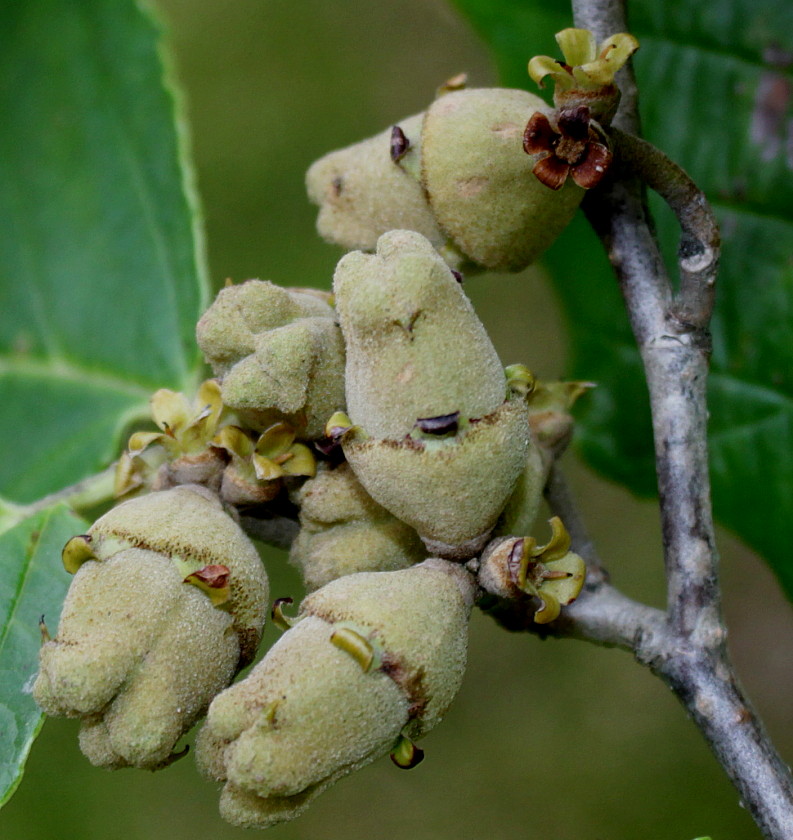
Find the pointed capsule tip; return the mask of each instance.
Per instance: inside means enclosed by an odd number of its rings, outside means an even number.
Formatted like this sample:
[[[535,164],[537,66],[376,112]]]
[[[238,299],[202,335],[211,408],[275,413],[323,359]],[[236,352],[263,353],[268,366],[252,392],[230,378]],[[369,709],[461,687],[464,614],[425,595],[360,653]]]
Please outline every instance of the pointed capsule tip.
[[[286,615],[283,611],[284,607],[293,604],[293,599],[290,597],[279,597],[273,603],[271,614],[274,625],[283,631],[288,630],[295,625],[296,619]]]
[[[93,539],[89,533],[72,537],[65,545],[62,550],[62,560],[64,567],[68,573],[75,574],[80,567],[88,560],[99,560],[92,547]]]

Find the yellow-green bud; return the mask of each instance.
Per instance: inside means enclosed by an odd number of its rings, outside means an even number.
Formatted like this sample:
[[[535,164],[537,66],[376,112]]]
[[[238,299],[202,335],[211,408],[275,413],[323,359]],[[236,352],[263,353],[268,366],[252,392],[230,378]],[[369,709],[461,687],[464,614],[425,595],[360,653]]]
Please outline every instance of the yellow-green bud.
[[[394,129],[345,149],[331,153],[313,165],[306,176],[310,199],[321,206],[317,225],[322,236],[349,249],[372,250],[379,235],[393,229],[410,229],[424,234],[455,269],[467,262],[492,270],[518,271],[538,258],[570,221],[585,191],[570,182],[557,192],[547,188],[531,173],[539,157],[523,152],[524,127],[535,112],[551,113],[544,100],[525,91],[504,89],[464,89],[443,93],[423,114],[401,121],[394,151]]]
[[[470,576],[461,567],[434,559],[405,570],[354,574],[336,580],[304,599],[297,625],[287,631],[246,679],[223,692],[213,702],[197,744],[199,765],[209,777],[228,782],[221,801],[222,815],[236,824],[263,827],[296,816],[319,793],[338,778],[395,749],[404,735],[417,738],[438,723],[459,688],[465,666],[467,626],[474,590]],[[360,650],[373,653],[363,662]]]
[[[222,378],[223,404],[233,409],[250,426],[261,431],[279,421],[288,421],[303,437],[316,438],[322,436],[325,421],[332,412],[343,406],[344,394],[343,376],[344,362],[343,344],[333,309],[321,295],[305,290],[284,289],[265,281],[251,280],[240,285],[224,288],[196,326],[198,343],[216,374]]]
[[[261,634],[268,594],[267,579],[257,552],[239,527],[222,509],[218,500],[202,488],[184,486],[125,501],[96,522],[87,535],[71,539],[64,550],[64,564],[76,573],[64,604],[57,635],[42,646],[39,673],[32,691],[37,702],[47,714],[82,717],[81,747],[93,763],[110,768],[136,766],[154,769],[169,763],[174,745],[241,666],[252,658]]]
[[[416,532],[391,514],[368,495],[347,463],[336,467],[322,467],[315,478],[306,482],[297,493],[295,501],[299,504],[301,529],[291,547],[290,561],[300,568],[308,591],[312,591],[341,576],[364,571],[387,571],[406,568],[425,558],[426,551]]]

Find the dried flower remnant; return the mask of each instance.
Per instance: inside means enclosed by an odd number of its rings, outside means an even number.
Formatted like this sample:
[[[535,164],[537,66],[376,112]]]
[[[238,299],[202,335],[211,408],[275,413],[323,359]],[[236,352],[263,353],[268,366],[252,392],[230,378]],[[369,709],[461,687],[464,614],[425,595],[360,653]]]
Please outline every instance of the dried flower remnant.
[[[533,596],[539,600],[539,606],[534,615],[534,621],[539,624],[549,623],[558,617],[562,606],[572,603],[578,596],[583,586],[585,575],[585,564],[581,557],[570,550],[570,537],[559,517],[553,517],[549,522],[553,533],[547,544],[539,547],[533,537],[512,537],[493,541],[483,554],[479,575],[479,583],[486,592],[501,598],[514,599],[523,595]]]
[[[533,168],[534,175],[546,186],[554,190],[561,189],[569,174],[575,183],[584,189],[589,189],[597,185],[606,174],[613,157],[604,134],[591,117],[587,105],[560,111],[555,120],[556,127],[544,113],[536,112],[529,121],[524,132],[523,147],[527,154],[541,156]]]

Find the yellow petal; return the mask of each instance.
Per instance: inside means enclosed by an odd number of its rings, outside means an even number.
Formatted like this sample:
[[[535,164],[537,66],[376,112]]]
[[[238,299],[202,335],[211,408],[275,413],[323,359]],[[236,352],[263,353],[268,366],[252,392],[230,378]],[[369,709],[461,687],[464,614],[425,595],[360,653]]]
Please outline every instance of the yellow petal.
[[[528,72],[533,81],[543,88],[545,76],[551,75],[554,80],[557,84],[566,85],[568,79],[571,83],[572,79],[569,74],[559,62],[548,56],[535,56],[528,62]]]
[[[540,559],[542,563],[546,564],[563,557],[569,552],[571,543],[570,536],[560,518],[555,516],[549,520],[549,524],[552,530],[552,536],[545,546],[535,548],[531,555]]]
[[[197,406],[208,408],[213,415],[219,415],[223,407],[220,384],[214,379],[210,379],[203,382],[199,388],[196,399]]]
[[[549,573],[555,574],[563,573],[567,576],[554,579],[546,580],[540,587],[540,597],[545,598],[546,594],[553,597],[561,604],[566,605],[574,601],[580,593],[584,583],[586,572],[584,560],[578,555],[573,552],[568,552],[564,557],[544,564]]]
[[[540,595],[541,601],[541,607],[535,612],[534,621],[539,624],[544,624],[552,621],[557,618],[560,612],[560,605],[554,596],[543,591]]]
[[[601,45],[599,58],[615,67],[615,72],[625,64],[630,57],[639,47],[639,43],[637,39],[628,33],[617,33],[604,41]]]
[[[288,451],[295,439],[295,432],[291,425],[284,422],[280,422],[272,425],[264,431],[257,441],[255,449],[256,453],[266,458],[274,458]]]
[[[310,448],[302,443],[294,443],[290,449],[290,453],[291,457],[282,464],[283,471],[290,475],[296,475],[313,477],[316,473],[316,460]]]
[[[234,458],[244,460],[250,458],[254,451],[254,444],[250,437],[240,428],[236,426],[225,426],[215,437],[212,441],[213,446],[224,449]]]
[[[184,394],[166,389],[160,389],[152,395],[150,402],[151,412],[156,425],[168,434],[175,434],[189,423],[193,412],[192,407]]]
[[[597,45],[594,34],[590,31],[585,29],[568,28],[559,32],[555,36],[567,64],[571,66],[577,66],[594,61],[597,57]]]
[[[173,439],[169,437],[161,432],[135,432],[130,437],[128,443],[128,452],[131,457],[138,455],[149,446],[156,443],[167,448],[172,447],[174,443]]]
[[[97,560],[99,559],[94,552],[92,546],[92,537],[87,534],[73,537],[67,542],[62,551],[62,560],[65,570],[71,574],[75,574],[80,567],[88,560]]]
[[[619,33],[604,41],[600,55],[597,59],[583,64],[573,72],[578,77],[579,73],[592,85],[605,85],[612,84],[616,74],[638,48],[638,41],[632,36],[626,33]]]
[[[271,481],[282,477],[286,474],[284,469],[281,466],[270,459],[255,453],[252,457],[252,461],[257,479],[261,481]]]

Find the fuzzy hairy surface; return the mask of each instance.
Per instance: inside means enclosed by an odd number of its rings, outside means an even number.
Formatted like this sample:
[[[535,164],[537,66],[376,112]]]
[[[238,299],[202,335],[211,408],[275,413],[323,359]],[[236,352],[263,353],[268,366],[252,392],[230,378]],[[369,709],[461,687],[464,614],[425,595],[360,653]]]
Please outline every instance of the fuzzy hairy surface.
[[[79,741],[84,752],[94,764],[110,768],[135,766],[153,769],[166,763],[178,739],[203,712],[214,695],[227,685],[236,670],[240,648],[229,614],[214,607],[204,593],[183,583],[177,568],[167,557],[146,549],[132,548],[120,551],[105,561],[88,561],[77,571],[67,596],[56,636],[41,647],[39,673],[33,688],[34,699],[49,714],[84,718]]]
[[[502,364],[484,328],[455,277],[427,239],[411,231],[393,231],[379,238],[376,254],[350,253],[339,262],[334,279],[334,293],[347,353],[345,381],[348,413],[352,421],[375,438],[398,440],[413,430],[416,420],[459,412],[463,418],[481,417],[494,411],[505,399],[505,379]]]
[[[526,267],[544,252],[569,222],[583,197],[584,191],[570,181],[557,192],[546,187],[531,173],[538,157],[525,154],[522,143],[525,126],[534,112],[548,112],[548,107],[542,99],[526,91],[505,89],[467,89],[447,94],[436,100],[426,113],[422,128],[422,181],[438,225],[471,260],[492,270],[515,271]]]
[[[203,488],[193,485],[185,485],[131,499],[116,506],[94,523],[89,530],[94,550],[103,560],[121,547],[135,547],[157,552],[177,562],[186,574],[212,564],[225,565],[229,570],[229,609],[238,632],[244,659],[253,654],[260,638],[266,613],[269,591],[267,576],[258,553],[242,529],[223,509],[217,497]]]
[[[306,482],[297,495],[300,512],[301,529],[291,548],[289,561],[299,567],[308,590],[312,591],[339,577],[363,571],[388,571],[406,568],[425,558],[427,552],[416,532],[372,499],[356,478],[347,463],[334,468],[321,465],[316,477]]]
[[[437,247],[442,247],[446,239],[438,227],[418,179],[410,170],[418,168],[420,157],[420,142],[423,113],[399,121],[399,125],[409,142],[409,151],[400,163],[393,162],[390,151],[391,128],[373,137],[343,149],[332,152],[315,162],[307,172],[306,181],[309,199],[320,207],[317,223],[318,232],[324,239],[348,249],[374,250],[379,237],[392,229],[411,229],[423,234]]]

